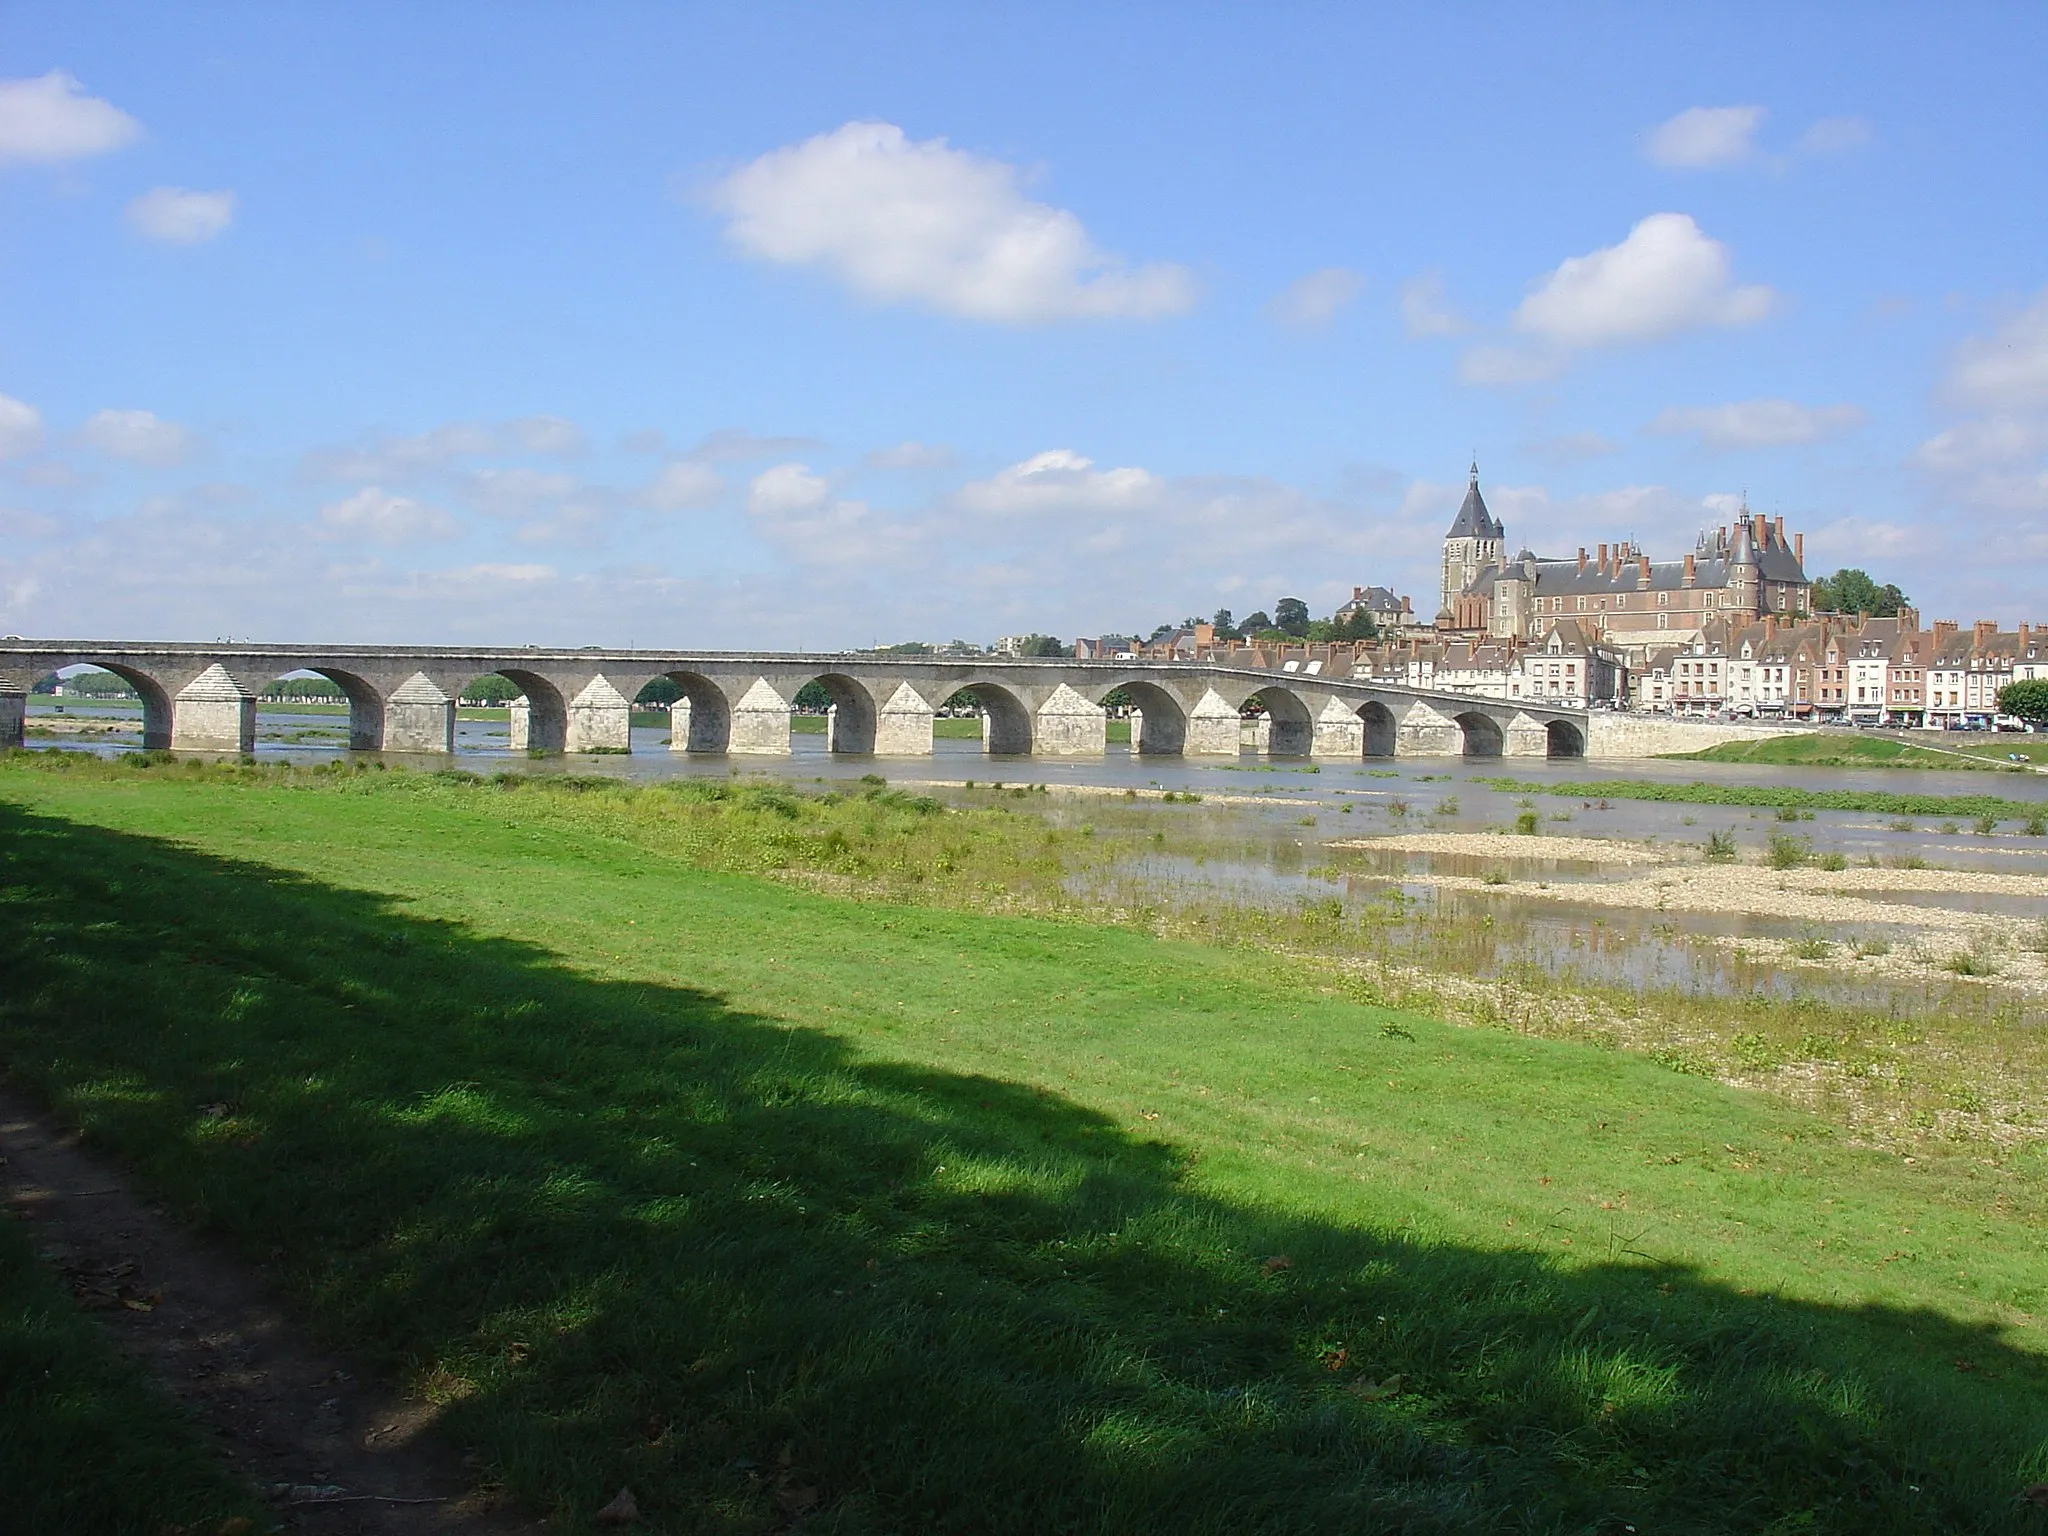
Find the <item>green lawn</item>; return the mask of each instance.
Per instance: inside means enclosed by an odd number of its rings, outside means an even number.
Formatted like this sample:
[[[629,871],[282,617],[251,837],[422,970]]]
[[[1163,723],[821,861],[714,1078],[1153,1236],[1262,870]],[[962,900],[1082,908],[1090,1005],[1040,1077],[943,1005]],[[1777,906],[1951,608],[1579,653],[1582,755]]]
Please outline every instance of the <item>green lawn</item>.
[[[570,1530],[625,1482],[657,1531],[993,1531],[2032,1531],[2015,1490],[2048,1474],[2047,1259],[2005,1192],[2043,1174],[2038,1150],[1996,1168],[1918,1164],[1846,1145],[1829,1125],[1634,1057],[1387,1014],[1266,956],[1158,941],[1126,930],[841,899],[787,879],[1026,834],[1029,818],[1000,808],[957,814],[889,793],[827,802],[716,785],[509,787],[424,775],[69,763],[18,754],[0,778],[0,1060],[191,1222],[275,1266],[308,1325],[446,1405],[443,1423],[491,1475]],[[752,860],[782,880],[700,866]]]

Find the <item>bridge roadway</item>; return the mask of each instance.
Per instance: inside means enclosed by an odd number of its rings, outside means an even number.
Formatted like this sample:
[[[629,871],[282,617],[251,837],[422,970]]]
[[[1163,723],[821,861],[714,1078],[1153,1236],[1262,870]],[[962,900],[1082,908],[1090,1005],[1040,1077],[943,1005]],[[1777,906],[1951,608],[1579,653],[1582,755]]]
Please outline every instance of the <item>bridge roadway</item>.
[[[88,662],[126,678],[142,697],[145,748],[250,753],[255,745],[258,696],[267,684],[292,672],[313,671],[340,686],[350,703],[350,747],[366,751],[449,754],[453,749],[457,698],[480,675],[501,674],[524,694],[511,708],[513,749],[576,753],[629,751],[631,702],[648,682],[667,677],[682,690],[672,714],[672,749],[696,753],[787,754],[794,697],[808,682],[819,682],[832,700],[828,747],[847,754],[929,755],[936,711],[958,692],[971,695],[985,712],[985,745],[992,754],[1092,755],[1106,747],[1105,697],[1122,688],[1140,713],[1133,745],[1141,754],[1237,756],[1244,706],[1257,699],[1271,723],[1263,744],[1275,756],[1582,756],[1629,755],[1620,738],[1604,753],[1601,715],[1570,708],[1339,678],[1175,661],[1102,661],[582,649],[0,640],[0,748],[23,744],[26,697],[36,680],[64,667]]]

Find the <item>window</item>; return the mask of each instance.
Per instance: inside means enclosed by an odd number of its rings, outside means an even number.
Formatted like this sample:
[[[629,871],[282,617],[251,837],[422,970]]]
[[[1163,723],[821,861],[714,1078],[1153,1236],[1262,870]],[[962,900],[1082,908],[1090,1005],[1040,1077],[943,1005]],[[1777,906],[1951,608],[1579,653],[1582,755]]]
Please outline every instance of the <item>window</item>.
[[[1657,603],[1660,608],[1667,607],[1669,602],[1669,594],[1665,592],[1661,592],[1657,594]],[[1665,627],[1661,622],[1659,627]]]

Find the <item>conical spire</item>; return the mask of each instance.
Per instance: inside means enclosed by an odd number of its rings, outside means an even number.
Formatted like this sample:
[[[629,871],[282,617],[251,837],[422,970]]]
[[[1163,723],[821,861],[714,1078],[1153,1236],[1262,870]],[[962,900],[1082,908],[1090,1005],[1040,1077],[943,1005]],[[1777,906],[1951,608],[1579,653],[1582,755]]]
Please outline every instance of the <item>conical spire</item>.
[[[1499,539],[1503,537],[1503,528],[1491,516],[1480,491],[1475,457],[1471,465],[1467,494],[1446,538],[1464,538]]]

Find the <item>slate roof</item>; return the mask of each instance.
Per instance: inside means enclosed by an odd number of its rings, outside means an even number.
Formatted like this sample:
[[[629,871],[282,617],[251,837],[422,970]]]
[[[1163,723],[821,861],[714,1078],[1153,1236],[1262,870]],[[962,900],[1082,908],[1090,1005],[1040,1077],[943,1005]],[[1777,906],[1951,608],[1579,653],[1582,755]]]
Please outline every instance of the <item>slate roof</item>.
[[[1469,537],[1499,540],[1505,535],[1502,525],[1491,516],[1479,490],[1476,463],[1471,468],[1467,494],[1446,537],[1451,538]]]

